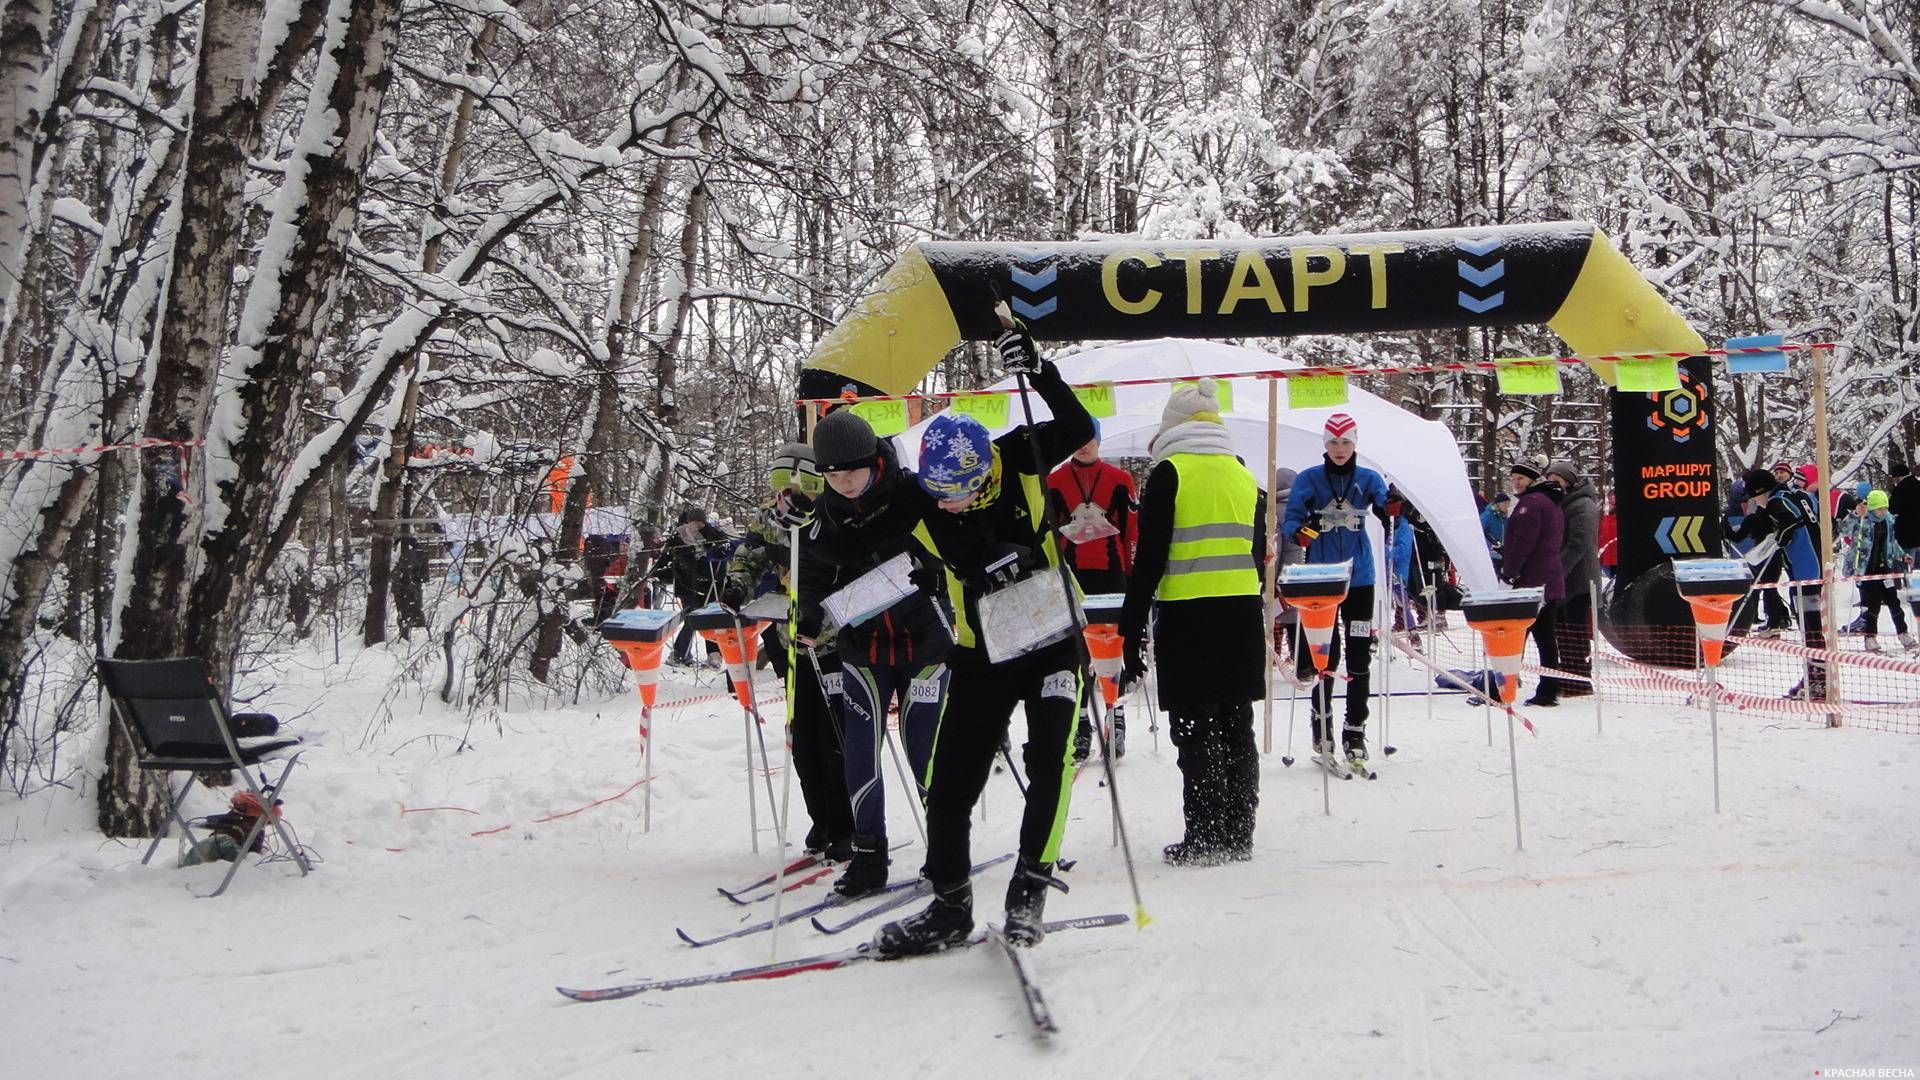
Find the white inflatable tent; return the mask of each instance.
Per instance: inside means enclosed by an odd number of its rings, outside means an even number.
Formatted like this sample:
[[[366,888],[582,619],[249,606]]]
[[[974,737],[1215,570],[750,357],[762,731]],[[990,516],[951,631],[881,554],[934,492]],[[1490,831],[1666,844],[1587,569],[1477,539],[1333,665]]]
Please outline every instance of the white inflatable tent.
[[[1431,525],[1457,567],[1461,583],[1468,589],[1498,588],[1470,482],[1455,439],[1443,424],[1426,420],[1357,387],[1350,387],[1348,403],[1335,409],[1288,409],[1283,385],[1277,412],[1279,467],[1302,470],[1321,461],[1324,420],[1334,411],[1348,412],[1358,423],[1358,454],[1363,465],[1376,469],[1398,487]],[[1133,379],[1213,375],[1304,366],[1259,350],[1206,340],[1164,338],[1103,346],[1056,358],[1065,379],[1076,384]],[[1115,415],[1101,419],[1103,457],[1147,457],[1171,388],[1170,384],[1115,387]],[[1266,462],[1268,427],[1267,384],[1255,378],[1231,379],[1232,405],[1223,416],[1240,455],[1259,478]],[[903,462],[910,467],[916,462],[922,423],[897,438]],[[1378,581],[1385,577],[1378,523],[1370,520]],[[996,436],[1024,421],[1017,398],[1010,407],[1008,425],[993,432]],[[1051,415],[1036,394],[1030,398],[1037,421]],[[986,389],[1011,389],[1014,381],[1005,378]],[[1383,588],[1377,600],[1384,615],[1386,599]]]

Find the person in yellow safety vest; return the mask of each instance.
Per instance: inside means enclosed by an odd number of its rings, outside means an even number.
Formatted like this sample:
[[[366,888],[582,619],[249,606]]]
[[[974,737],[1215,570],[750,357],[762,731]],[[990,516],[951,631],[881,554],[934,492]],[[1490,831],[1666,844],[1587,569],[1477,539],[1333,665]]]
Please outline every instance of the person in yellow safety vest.
[[[1250,860],[1258,797],[1259,761],[1253,730],[1253,700],[1265,697],[1268,648],[1264,624],[1265,501],[1254,476],[1237,456],[1219,413],[1215,381],[1205,377],[1172,393],[1151,448],[1154,464],[1146,483],[1140,515],[1140,540],[1120,622],[1128,680],[1145,675],[1149,613],[1155,617],[1152,638],[1161,709],[1167,709],[1183,781],[1185,838],[1163,850],[1166,862],[1178,866],[1208,866]]]

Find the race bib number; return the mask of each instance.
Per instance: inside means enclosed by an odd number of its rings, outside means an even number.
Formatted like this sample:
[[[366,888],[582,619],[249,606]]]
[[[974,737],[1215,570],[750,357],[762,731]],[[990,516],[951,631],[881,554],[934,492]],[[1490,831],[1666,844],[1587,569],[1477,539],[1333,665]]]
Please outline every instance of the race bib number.
[[[843,693],[842,684],[843,676],[841,672],[825,673],[822,678],[822,684],[827,694],[836,695]]]
[[[1046,677],[1043,683],[1042,698],[1061,698],[1071,701],[1078,701],[1078,680],[1075,672],[1068,670],[1054,673]]]
[[[942,683],[936,678],[910,680],[908,693],[909,703],[926,704],[936,703],[941,699]]]
[[[1374,627],[1371,619],[1364,620],[1351,620],[1348,625],[1348,637],[1374,637]]]

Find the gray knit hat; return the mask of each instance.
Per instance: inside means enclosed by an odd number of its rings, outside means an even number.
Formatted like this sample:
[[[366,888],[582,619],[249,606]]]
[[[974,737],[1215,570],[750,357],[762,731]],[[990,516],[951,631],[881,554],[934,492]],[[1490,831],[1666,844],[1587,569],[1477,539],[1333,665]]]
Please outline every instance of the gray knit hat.
[[[870,466],[877,451],[877,439],[869,424],[850,410],[842,409],[826,416],[815,427],[812,444],[813,454],[821,472],[852,470]]]
[[[1565,485],[1570,486],[1579,483],[1582,477],[1576,466],[1571,461],[1564,459],[1555,459],[1546,470],[1546,474],[1559,477]]]

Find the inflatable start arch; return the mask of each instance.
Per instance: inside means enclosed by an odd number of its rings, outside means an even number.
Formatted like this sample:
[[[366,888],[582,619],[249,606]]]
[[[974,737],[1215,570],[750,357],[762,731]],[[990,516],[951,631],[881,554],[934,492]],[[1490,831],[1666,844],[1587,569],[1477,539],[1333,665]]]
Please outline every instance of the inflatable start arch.
[[[946,354],[963,341],[991,340],[1000,330],[991,306],[1004,295],[1038,340],[1135,340],[1155,337],[1240,338],[1546,324],[1578,355],[1686,353],[1681,389],[1658,394],[1609,392],[1620,533],[1619,582],[1608,635],[1625,652],[1651,661],[1671,658],[1649,644],[1670,636],[1630,632],[1633,626],[1687,628],[1685,662],[1691,664],[1691,615],[1675,593],[1641,582],[1673,556],[1720,552],[1712,394],[1704,340],[1590,223],[1563,222],[1468,229],[1214,241],[1123,241],[986,244],[931,242],[914,245],[817,345],[800,376],[799,397],[909,393]],[[1612,363],[1592,362],[1598,376],[1613,386]]]

